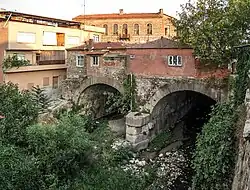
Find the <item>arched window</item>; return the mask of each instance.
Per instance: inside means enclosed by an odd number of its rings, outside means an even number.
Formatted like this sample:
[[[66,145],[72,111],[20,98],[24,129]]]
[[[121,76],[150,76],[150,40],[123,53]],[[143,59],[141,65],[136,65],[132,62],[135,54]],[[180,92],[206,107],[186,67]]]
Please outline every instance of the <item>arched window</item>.
[[[147,24],[147,33],[148,35],[152,35],[152,24]]]
[[[108,26],[109,25],[105,24],[104,23],[103,28],[105,28],[105,35],[108,35]]]
[[[113,33],[114,35],[118,35],[118,24],[114,24],[113,29]]]
[[[139,24],[135,24],[134,27],[134,35],[139,35]]]
[[[122,30],[122,34],[125,35],[129,34],[128,33],[128,25],[127,24],[123,24]]]

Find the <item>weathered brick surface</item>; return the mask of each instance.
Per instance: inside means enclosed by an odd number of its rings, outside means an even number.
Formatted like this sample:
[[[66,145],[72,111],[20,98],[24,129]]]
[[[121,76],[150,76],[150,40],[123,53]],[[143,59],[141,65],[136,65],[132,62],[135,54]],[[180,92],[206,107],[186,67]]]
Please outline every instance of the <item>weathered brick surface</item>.
[[[2,62],[4,58],[4,54],[5,50],[6,49],[8,44],[7,45],[8,37],[8,28],[4,28],[3,26],[5,24],[2,22],[0,22],[0,83],[3,82],[3,75],[2,66]]]

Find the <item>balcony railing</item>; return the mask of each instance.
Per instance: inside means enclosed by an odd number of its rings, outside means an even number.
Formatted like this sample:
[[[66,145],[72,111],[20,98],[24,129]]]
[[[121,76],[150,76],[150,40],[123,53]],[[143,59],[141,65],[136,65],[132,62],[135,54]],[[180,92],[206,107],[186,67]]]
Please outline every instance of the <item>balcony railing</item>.
[[[130,34],[120,34],[119,37],[120,40],[130,40]]]

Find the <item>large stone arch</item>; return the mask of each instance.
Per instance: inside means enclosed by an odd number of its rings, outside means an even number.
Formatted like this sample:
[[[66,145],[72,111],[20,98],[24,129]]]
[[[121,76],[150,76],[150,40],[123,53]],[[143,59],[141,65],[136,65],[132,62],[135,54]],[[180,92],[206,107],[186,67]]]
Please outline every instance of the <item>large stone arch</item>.
[[[89,77],[83,81],[82,82],[79,87],[80,88],[77,88],[74,94],[73,99],[74,102],[78,103],[79,99],[81,95],[84,91],[84,90],[93,85],[100,84],[104,84],[112,87],[119,91],[119,92],[123,94],[124,90],[123,88],[122,81],[119,81],[112,78],[104,77]]]
[[[161,99],[170,94],[175,92],[182,91],[193,91],[205,95],[209,97],[217,102],[222,102],[227,100],[227,89],[222,88],[214,87],[213,86],[208,84],[208,83],[201,80],[197,80],[193,79],[194,80],[172,80],[166,84],[160,87],[144,106],[145,109],[150,111],[151,114],[153,110],[156,105]]]

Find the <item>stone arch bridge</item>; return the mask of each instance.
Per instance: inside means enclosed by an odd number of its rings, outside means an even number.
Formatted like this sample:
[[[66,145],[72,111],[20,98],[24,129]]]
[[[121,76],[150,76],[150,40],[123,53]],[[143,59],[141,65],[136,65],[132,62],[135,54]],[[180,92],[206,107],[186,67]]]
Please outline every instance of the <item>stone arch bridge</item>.
[[[159,133],[163,130],[161,126],[172,125],[175,123],[188,112],[200,97],[206,97],[207,99],[202,100],[205,105],[207,101],[221,102],[226,101],[228,97],[228,88],[227,81],[213,78],[209,79],[185,78],[154,78],[136,77],[137,93],[137,103],[140,109],[137,113],[131,112],[126,116],[126,139],[132,143],[136,149],[141,149],[146,148],[150,140],[151,140]],[[110,88],[121,93],[124,93],[123,84],[123,80],[117,80],[107,77],[86,77],[86,78],[70,80],[65,80],[63,85],[62,92],[64,98],[73,100],[75,103],[79,103],[86,90],[96,85],[104,85],[103,89]],[[99,98],[96,94],[98,89],[96,89],[90,93],[93,93],[94,98],[98,99]]]

